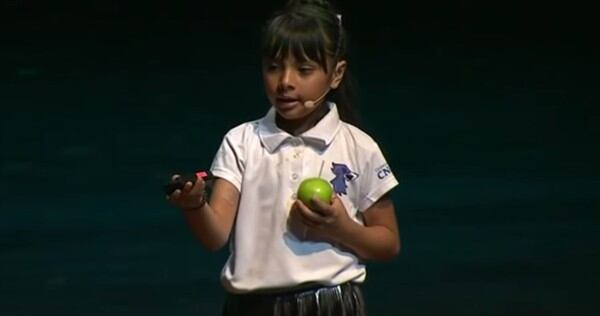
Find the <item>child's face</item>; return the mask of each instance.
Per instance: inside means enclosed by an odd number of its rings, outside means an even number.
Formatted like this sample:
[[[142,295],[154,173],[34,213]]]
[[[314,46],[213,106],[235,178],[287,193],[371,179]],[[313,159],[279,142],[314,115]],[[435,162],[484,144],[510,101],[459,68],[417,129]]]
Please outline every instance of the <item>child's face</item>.
[[[323,102],[322,98],[313,108],[304,106],[305,101],[313,101],[319,99],[323,94],[327,93],[329,88],[336,88],[337,84],[336,80],[332,80],[332,71],[326,72],[318,62],[310,60],[303,61],[295,59],[292,53],[285,58],[280,60],[275,60],[265,59],[263,62],[263,77],[267,98],[281,116],[285,119],[291,120],[298,119],[305,117],[316,109]],[[328,60],[328,64],[331,65],[331,60]]]

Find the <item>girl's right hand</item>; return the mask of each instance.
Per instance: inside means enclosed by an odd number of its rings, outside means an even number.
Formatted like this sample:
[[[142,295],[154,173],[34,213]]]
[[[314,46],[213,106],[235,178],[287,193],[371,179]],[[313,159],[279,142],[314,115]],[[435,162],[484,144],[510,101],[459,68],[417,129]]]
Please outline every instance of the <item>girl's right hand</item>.
[[[181,189],[177,189],[171,194],[166,196],[166,199],[176,206],[182,209],[187,210],[197,209],[203,207],[206,201],[205,190],[205,181],[200,177],[193,183],[189,181],[185,183],[184,187]],[[176,179],[181,176],[175,173],[172,177],[172,181]]]

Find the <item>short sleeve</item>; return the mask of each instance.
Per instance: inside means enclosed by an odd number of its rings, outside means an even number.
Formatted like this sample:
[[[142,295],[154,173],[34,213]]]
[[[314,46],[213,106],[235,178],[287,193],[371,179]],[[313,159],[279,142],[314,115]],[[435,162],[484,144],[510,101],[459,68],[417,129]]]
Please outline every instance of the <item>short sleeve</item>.
[[[221,178],[226,180],[233,184],[237,189],[241,191],[242,178],[245,167],[245,165],[242,142],[238,134],[229,132],[224,138],[213,160],[211,167],[211,171],[215,177]]]
[[[386,160],[382,152],[377,144],[374,142],[366,156],[365,165],[360,183],[361,198],[359,202],[359,211],[364,212],[383,196],[385,194],[398,185],[398,182],[390,166]]]

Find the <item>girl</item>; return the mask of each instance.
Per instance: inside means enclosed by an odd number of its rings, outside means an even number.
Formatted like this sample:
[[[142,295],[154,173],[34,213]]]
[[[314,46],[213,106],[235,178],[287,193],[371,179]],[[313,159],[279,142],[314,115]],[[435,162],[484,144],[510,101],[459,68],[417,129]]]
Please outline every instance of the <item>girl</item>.
[[[346,35],[343,29],[341,17],[327,1],[291,1],[268,21],[263,33],[262,50],[262,68],[265,91],[271,107],[263,118],[236,126],[226,134],[211,166],[215,179],[209,201],[205,199],[205,182],[201,179],[187,184],[167,197],[171,202],[183,210],[191,229],[204,246],[214,251],[230,241],[230,255],[222,271],[221,279],[227,294],[222,315],[364,315],[365,308],[360,286],[366,277],[365,260],[388,260],[399,253],[400,243],[393,203],[388,192],[398,184],[378,146],[371,137],[353,125],[347,95]],[[330,204],[314,198],[308,206],[295,198],[299,184],[305,177],[325,177],[335,190]]]

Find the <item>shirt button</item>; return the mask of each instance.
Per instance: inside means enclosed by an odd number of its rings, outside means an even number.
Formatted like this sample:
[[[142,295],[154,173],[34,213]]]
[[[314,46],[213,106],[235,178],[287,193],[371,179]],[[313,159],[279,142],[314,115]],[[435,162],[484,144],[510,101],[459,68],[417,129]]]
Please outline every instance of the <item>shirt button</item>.
[[[295,193],[292,194],[292,199],[295,200],[297,199],[297,194]]]
[[[294,180],[294,181],[298,179],[299,177],[297,173],[293,173],[291,176],[292,180]]]

